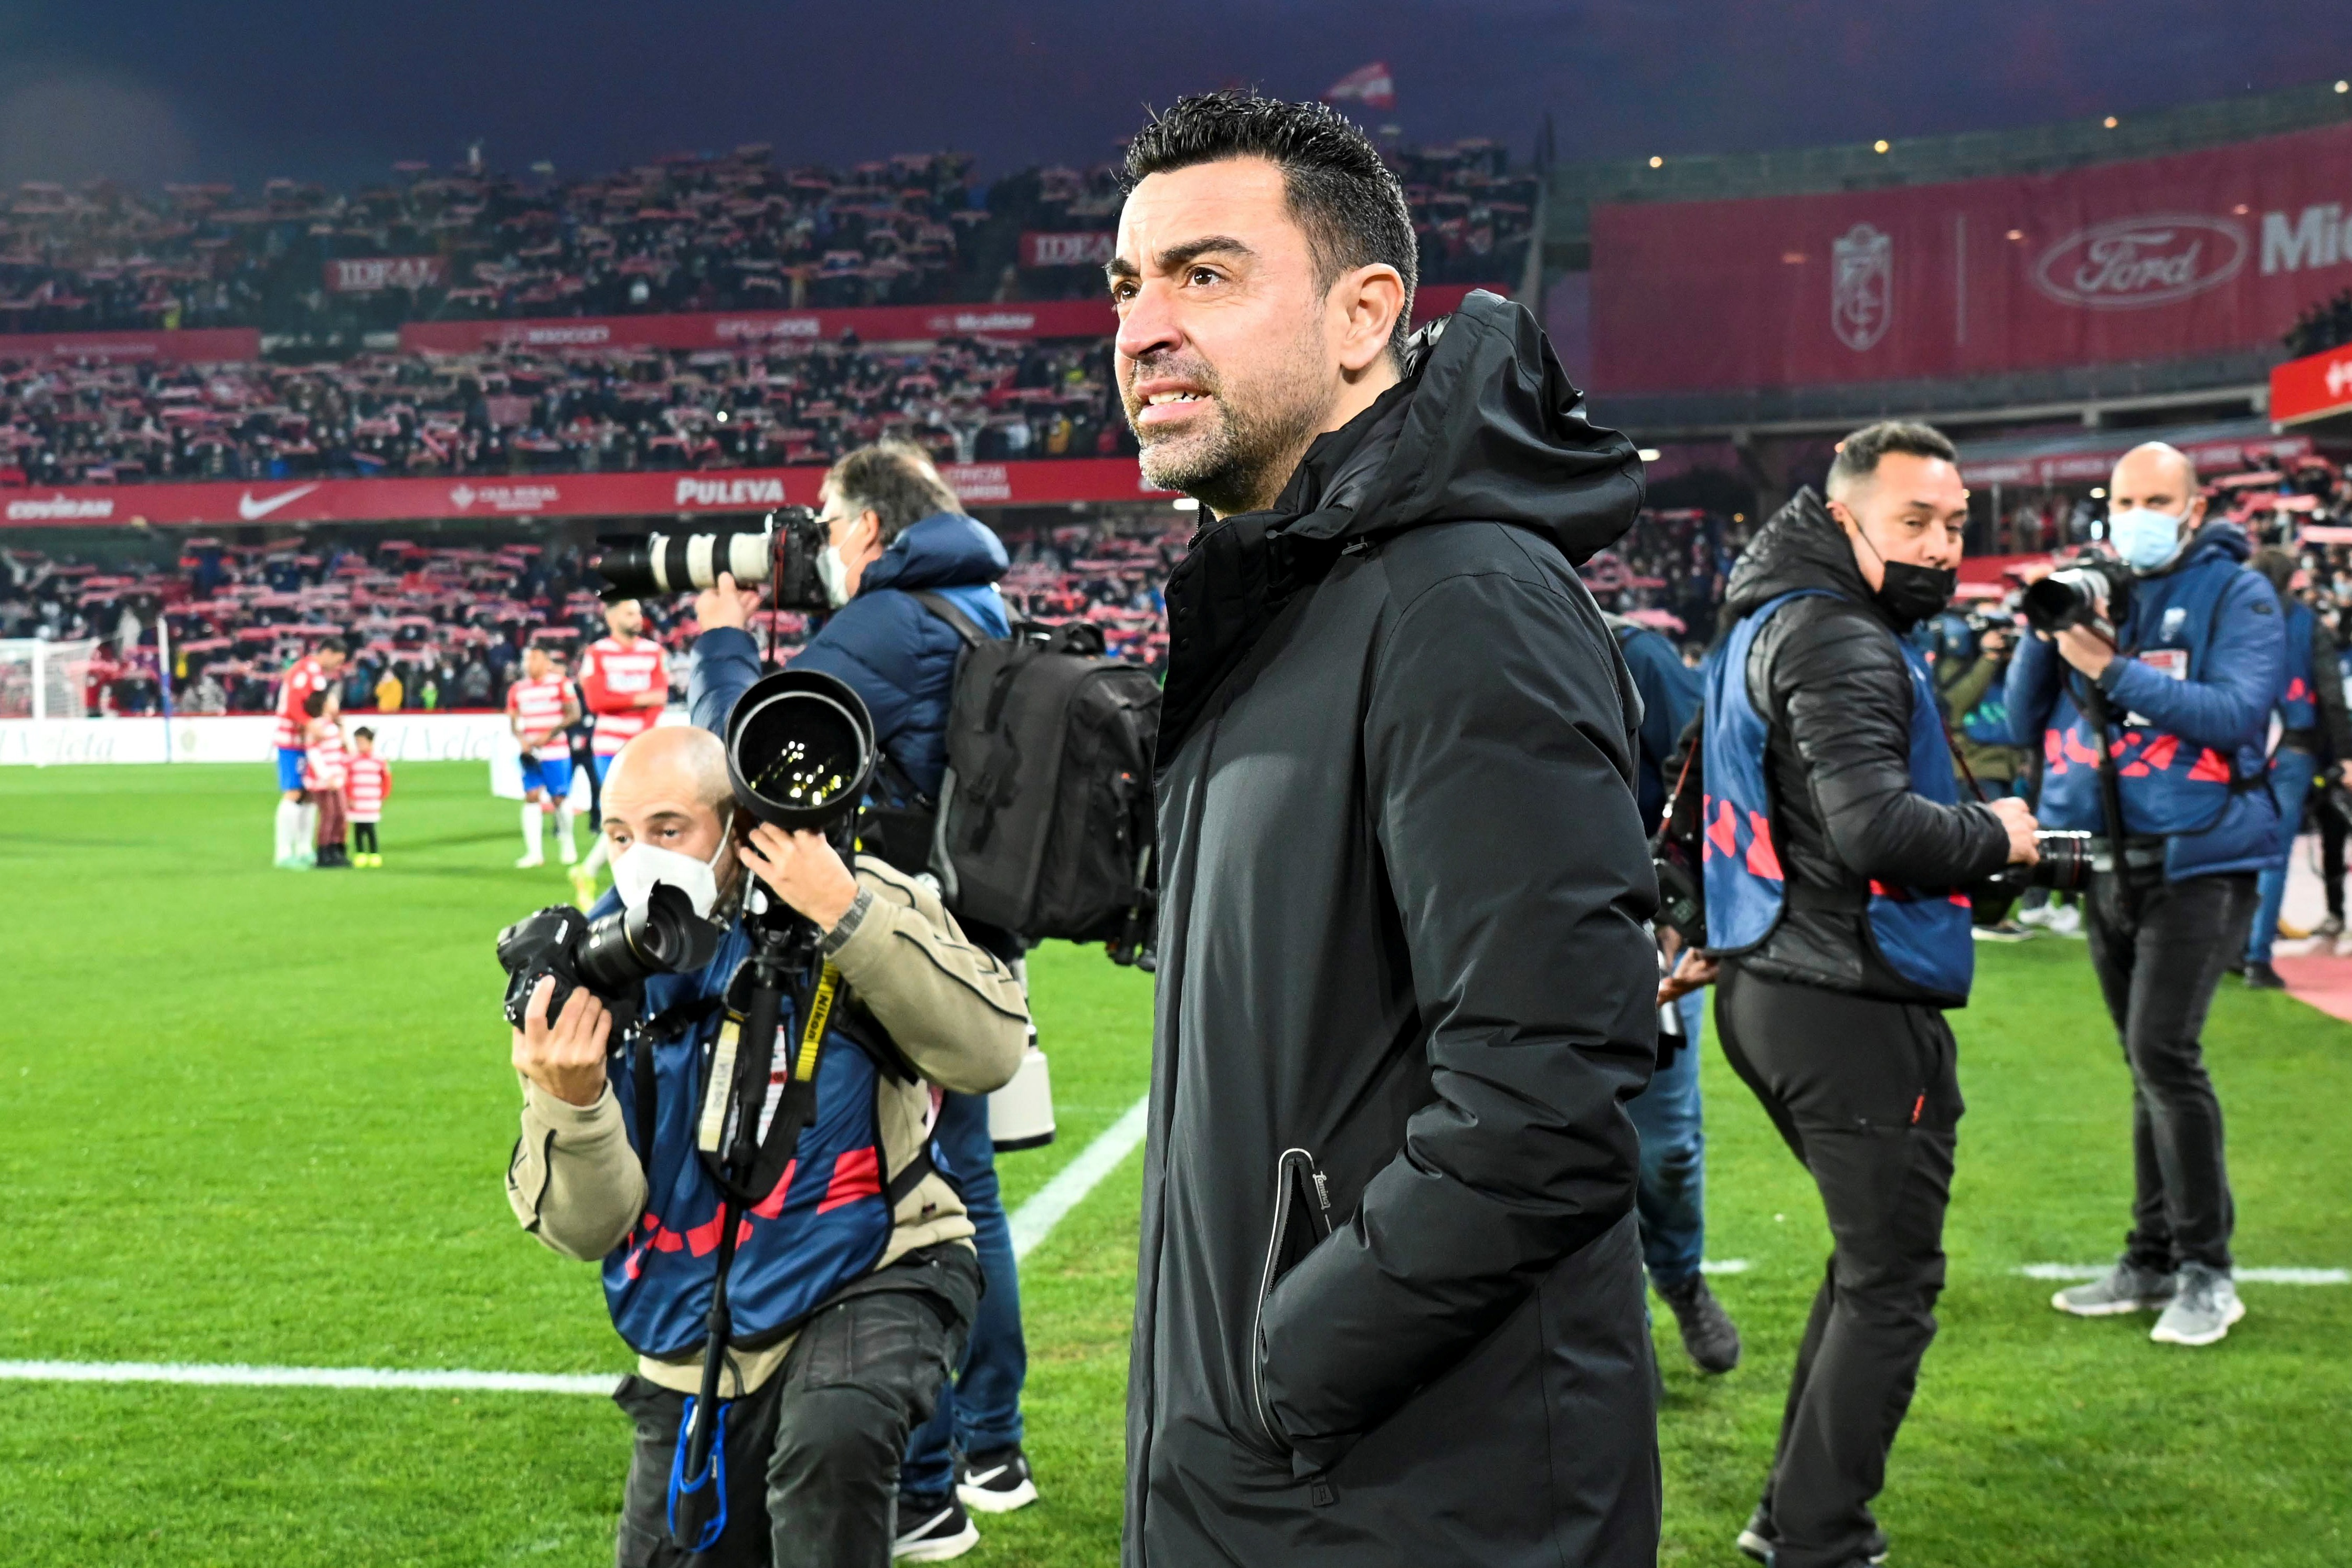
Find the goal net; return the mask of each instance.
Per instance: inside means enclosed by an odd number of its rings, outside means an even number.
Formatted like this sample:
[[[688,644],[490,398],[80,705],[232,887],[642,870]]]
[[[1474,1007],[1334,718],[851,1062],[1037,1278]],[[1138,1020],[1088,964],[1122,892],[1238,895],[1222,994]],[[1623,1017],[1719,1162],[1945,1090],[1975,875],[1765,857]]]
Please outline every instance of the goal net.
[[[28,639],[0,639],[0,719],[80,719],[86,715],[87,678],[96,639],[59,642]]]

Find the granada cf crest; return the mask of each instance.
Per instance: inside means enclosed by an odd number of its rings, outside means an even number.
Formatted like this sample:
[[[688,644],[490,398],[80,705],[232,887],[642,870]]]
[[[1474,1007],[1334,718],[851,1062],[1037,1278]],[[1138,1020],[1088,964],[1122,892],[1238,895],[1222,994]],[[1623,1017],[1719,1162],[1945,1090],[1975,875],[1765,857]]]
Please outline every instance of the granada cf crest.
[[[1832,243],[1833,279],[1831,323],[1838,340],[1855,352],[1865,352],[1883,338],[1891,321],[1892,237],[1866,223],[1858,223]]]

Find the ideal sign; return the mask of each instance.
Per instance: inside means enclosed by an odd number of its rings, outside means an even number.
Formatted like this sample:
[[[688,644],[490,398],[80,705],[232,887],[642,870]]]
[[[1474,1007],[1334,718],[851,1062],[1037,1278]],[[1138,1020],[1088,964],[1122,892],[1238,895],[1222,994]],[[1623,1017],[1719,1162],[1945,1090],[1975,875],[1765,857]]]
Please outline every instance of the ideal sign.
[[[1685,392],[1984,376],[2074,365],[2187,359],[2269,348],[2309,306],[2352,283],[2352,122],[2168,157],[2108,163],[2058,174],[1755,200],[1601,205],[1592,213],[1592,383],[1603,393]]]

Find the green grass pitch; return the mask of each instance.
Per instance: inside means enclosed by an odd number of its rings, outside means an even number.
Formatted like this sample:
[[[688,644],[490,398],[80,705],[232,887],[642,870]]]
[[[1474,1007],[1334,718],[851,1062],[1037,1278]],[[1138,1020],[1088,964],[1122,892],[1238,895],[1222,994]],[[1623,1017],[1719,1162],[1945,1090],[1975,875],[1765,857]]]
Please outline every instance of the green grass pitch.
[[[514,1227],[499,1187],[516,1108],[489,943],[499,924],[564,892],[558,870],[517,872],[513,806],[488,797],[480,764],[405,765],[383,830],[384,869],[295,876],[268,869],[272,781],[264,768],[0,770],[0,918],[7,975],[0,1010],[1,1359],[197,1362],[596,1373],[625,1366],[589,1269],[545,1254]],[[2080,1323],[2045,1307],[2052,1286],[2011,1272],[2026,1261],[2096,1262],[2115,1252],[2128,1205],[2126,1077],[2077,942],[1983,951],[1977,1005],[1956,1017],[1967,1097],[1942,1324],[1880,1506],[1898,1564],[2248,1568],[2352,1563],[2352,1289],[2247,1285],[2250,1316],[2221,1347],[2190,1352],[2148,1343],[2146,1319]],[[63,1565],[607,1563],[626,1432],[609,1404],[581,1396],[0,1383],[0,1558]],[[1748,1338],[1745,1364],[1721,1380],[1693,1373],[1662,1323],[1667,1563],[1725,1563],[1761,1475],[1796,1335],[1827,1247],[1811,1190],[1718,1056],[1708,1056],[1710,1256],[1751,1264],[1717,1283]],[[1026,1415],[1045,1502],[982,1526],[978,1564],[1102,1564],[1117,1558],[1124,1376],[1140,1162],[1133,1156],[1030,1259],[1024,1282],[1033,1359]],[[2285,998],[2228,987],[2206,1037],[2229,1120],[2245,1265],[2352,1265],[2352,1030]],[[1143,1092],[1149,1047],[1149,979],[1060,946],[1033,960],[1034,998],[1057,1089],[1061,1141],[1002,1163],[1015,1205]]]

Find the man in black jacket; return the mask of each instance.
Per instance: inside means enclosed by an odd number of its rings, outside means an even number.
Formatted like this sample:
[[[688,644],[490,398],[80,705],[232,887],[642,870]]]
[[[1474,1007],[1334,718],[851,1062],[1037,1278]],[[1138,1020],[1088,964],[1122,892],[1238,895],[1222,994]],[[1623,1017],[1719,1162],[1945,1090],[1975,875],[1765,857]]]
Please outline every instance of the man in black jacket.
[[[1961,1105],[1945,1008],[1965,1005],[1974,962],[1964,885],[2034,855],[2033,819],[2021,800],[1962,804],[1927,666],[1901,637],[1950,598],[1968,501],[1950,443],[1927,426],[1885,423],[1847,437],[1829,474],[1827,504],[1806,489],[1759,531],[1732,572],[1727,607],[1736,620],[1706,667],[1706,888],[1709,949],[1725,959],[1716,1016],[1726,1053],[1820,1189],[1835,1246],[1799,1352],[1774,1464],[1740,1548],[1778,1568],[1847,1568],[1881,1558],[1885,1545],[1869,1509],[1929,1341],[1944,1270],[1941,1235]]]
[[[1646,1083],[1654,1050],[1654,883],[1633,792],[1639,701],[1612,637],[1572,568],[1627,529],[1642,493],[1631,443],[1592,425],[1530,314],[1486,293],[1408,342],[1414,240],[1401,188],[1361,132],[1327,109],[1223,93],[1183,100],[1135,139],[1112,278],[1119,381],[1149,481],[1192,493],[1212,514],[1168,584],[1171,640],[1158,776],[1163,883],[1153,1080],[1129,1400],[1126,1563],[1176,1568],[1209,1563],[1632,1567],[1654,1562],[1661,1501],[1634,1193],[1637,1142],[1622,1105]]]

